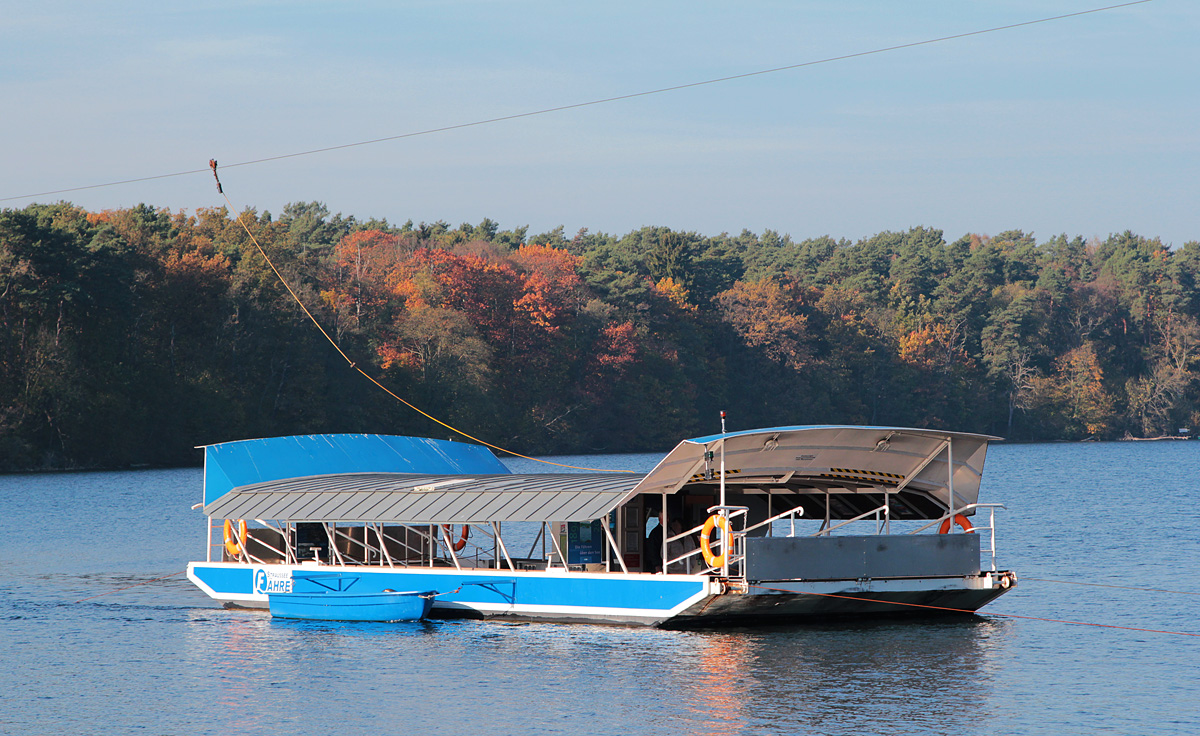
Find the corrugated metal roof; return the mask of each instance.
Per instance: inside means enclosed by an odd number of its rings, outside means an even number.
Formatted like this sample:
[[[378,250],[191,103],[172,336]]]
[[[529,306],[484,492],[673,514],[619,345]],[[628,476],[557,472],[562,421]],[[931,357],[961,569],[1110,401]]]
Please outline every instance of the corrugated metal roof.
[[[214,518],[288,521],[367,522],[411,524],[570,521],[589,521],[601,517],[616,506],[644,476],[637,474],[522,474],[436,475],[381,473],[347,473],[270,481],[236,488],[205,507],[203,513]]]

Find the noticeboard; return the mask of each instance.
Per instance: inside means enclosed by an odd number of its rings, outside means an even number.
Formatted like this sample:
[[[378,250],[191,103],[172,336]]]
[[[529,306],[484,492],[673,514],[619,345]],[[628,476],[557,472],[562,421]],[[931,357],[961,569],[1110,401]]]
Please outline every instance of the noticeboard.
[[[589,522],[559,522],[557,526],[560,545],[567,557],[568,564],[591,564],[603,562],[604,534],[600,519]]]

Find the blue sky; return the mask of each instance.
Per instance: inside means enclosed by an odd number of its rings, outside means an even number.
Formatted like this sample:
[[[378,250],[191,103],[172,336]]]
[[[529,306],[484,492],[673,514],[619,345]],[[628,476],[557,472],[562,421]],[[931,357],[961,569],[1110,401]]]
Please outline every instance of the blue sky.
[[[942,228],[948,238],[1020,228],[1043,239],[1059,233],[1101,238],[1128,229],[1175,246],[1200,238],[1197,201],[1200,166],[1200,5],[1182,0],[1155,0],[1146,4],[963,39],[540,116],[225,170],[221,178],[233,203],[278,213],[286,202],[316,200],[359,218],[477,223],[486,217],[537,233],[558,226],[619,234],[649,224],[708,233],[775,230],[799,239],[827,234],[852,239],[918,225]],[[65,198],[91,210],[145,203],[180,211],[224,204],[207,173],[26,199],[21,195],[202,168],[212,156],[227,164],[441,127],[854,53],[1100,7],[1105,1],[744,2],[274,2],[0,2],[0,139],[0,208]]]

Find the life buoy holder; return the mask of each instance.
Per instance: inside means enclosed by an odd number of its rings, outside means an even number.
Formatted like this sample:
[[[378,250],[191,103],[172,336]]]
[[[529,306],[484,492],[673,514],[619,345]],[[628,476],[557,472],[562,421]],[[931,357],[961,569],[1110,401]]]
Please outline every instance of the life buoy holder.
[[[241,552],[245,550],[248,533],[247,524],[245,520],[237,520],[237,532],[235,537],[233,529],[233,520],[226,519],[223,526],[224,538],[224,546],[226,551],[230,557],[236,558],[240,557]]]
[[[729,523],[725,515],[712,514],[705,522],[700,535],[700,544],[701,552],[706,564],[712,568],[723,568],[726,560],[726,554],[715,555],[712,551],[710,541],[711,532],[719,526],[722,531],[722,545],[727,548],[730,535]]]
[[[955,514],[953,519],[948,518],[943,521],[939,529],[939,534],[945,534],[949,532],[952,522],[957,524],[963,529],[963,533],[972,533],[974,530],[972,525],[968,519],[962,514]]]
[[[453,550],[456,552],[463,550],[465,548],[469,535],[470,529],[469,525],[464,524],[462,527],[460,537],[452,546]],[[443,525],[448,537],[452,531],[452,525],[447,524]]]

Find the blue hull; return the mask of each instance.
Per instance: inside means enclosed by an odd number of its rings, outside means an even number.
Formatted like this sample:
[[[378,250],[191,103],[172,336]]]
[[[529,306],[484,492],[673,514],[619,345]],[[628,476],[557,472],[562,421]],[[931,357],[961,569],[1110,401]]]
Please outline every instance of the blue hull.
[[[362,621],[383,622],[420,620],[428,615],[433,600],[432,593],[408,592],[387,592],[371,594],[331,593],[273,593],[268,596],[271,616],[282,618],[339,621]]]
[[[296,593],[328,595],[330,590],[348,596],[351,584],[356,595],[375,595],[388,589],[406,591],[438,591],[430,615],[437,618],[484,617],[502,616],[530,620],[658,625],[709,595],[710,586],[704,576],[586,573],[561,571],[494,571],[415,568],[341,568],[194,562],[189,567],[189,578],[210,596],[228,605],[244,607],[267,607],[269,599]]]

